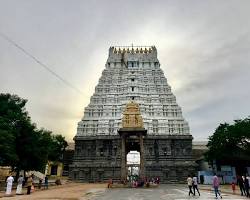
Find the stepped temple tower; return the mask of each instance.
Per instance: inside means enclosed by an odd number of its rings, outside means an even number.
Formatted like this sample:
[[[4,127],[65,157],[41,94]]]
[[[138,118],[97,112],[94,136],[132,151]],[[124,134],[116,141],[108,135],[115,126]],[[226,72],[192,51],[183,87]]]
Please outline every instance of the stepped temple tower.
[[[172,182],[182,182],[186,180],[187,175],[194,172],[195,164],[192,158],[192,137],[190,134],[188,124],[183,117],[181,109],[178,105],[174,96],[161,68],[157,55],[157,50],[154,46],[146,47],[124,46],[126,47],[110,47],[107,61],[94,93],[91,97],[89,105],[85,108],[83,118],[78,124],[77,133],[74,138],[75,142],[75,152],[72,165],[70,167],[70,178],[85,182],[105,181],[111,178],[114,180],[126,180],[128,177],[128,169],[130,165],[127,162],[127,154],[131,151],[138,151],[140,156],[140,162],[138,165],[139,177],[144,178],[160,177],[161,182],[165,183]]]

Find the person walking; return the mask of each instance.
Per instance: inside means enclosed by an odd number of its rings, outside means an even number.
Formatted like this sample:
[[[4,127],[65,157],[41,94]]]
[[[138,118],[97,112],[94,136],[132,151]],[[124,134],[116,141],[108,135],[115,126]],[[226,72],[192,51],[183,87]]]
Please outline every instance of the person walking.
[[[192,186],[193,180],[190,175],[188,175],[187,182],[189,190],[189,197],[191,193],[192,194],[194,195],[193,191],[192,190]]]
[[[48,189],[48,176],[46,174],[44,182],[44,189]]]
[[[24,179],[22,175],[20,175],[17,181],[17,185],[18,183],[16,193],[18,195],[22,195],[22,187]]]
[[[42,179],[40,177],[39,180],[38,189],[41,189],[42,185]]]
[[[7,185],[6,190],[6,195],[11,195],[12,187],[14,180],[14,179],[11,174],[10,174],[6,181]]]
[[[233,193],[234,194],[235,194],[236,186],[235,182],[233,180],[231,184],[231,185]]]
[[[198,187],[198,179],[195,175],[192,180],[193,182],[193,187],[194,197],[195,195],[195,191],[196,189],[200,197],[200,193]]]
[[[212,184],[214,189],[216,200],[218,197],[219,196],[222,200],[222,197],[219,191],[219,186],[220,182],[219,184],[219,179],[217,175],[215,173],[212,180]]]
[[[32,183],[32,179],[31,175],[30,175],[27,180],[27,195],[30,195],[31,191]]]
[[[237,176],[237,183],[239,186],[241,192],[241,196],[246,195],[244,184],[244,182],[242,176]]]
[[[244,185],[247,198],[248,197],[250,197],[249,190],[249,181],[247,177],[245,175],[244,178]]]
[[[112,188],[113,180],[110,178],[108,182],[108,188]]]

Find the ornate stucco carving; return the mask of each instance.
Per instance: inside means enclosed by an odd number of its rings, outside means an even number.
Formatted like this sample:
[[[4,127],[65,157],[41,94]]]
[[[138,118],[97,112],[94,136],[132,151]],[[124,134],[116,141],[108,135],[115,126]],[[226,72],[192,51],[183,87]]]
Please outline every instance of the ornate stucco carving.
[[[146,130],[148,135],[189,135],[189,128],[188,124],[183,117],[180,106],[178,105],[165,76],[161,68],[157,55],[157,49],[153,46],[148,47],[138,46],[119,46],[117,47],[110,47],[109,54],[106,64],[95,90],[94,94],[91,96],[89,105],[85,107],[83,119],[78,123],[77,136],[113,135],[117,135],[118,129],[122,127],[122,117],[126,104],[132,100],[136,101],[140,106],[140,110],[143,121],[143,125]]]
[[[139,104],[133,101],[130,101],[126,106],[124,113],[123,111],[122,126],[124,128],[143,128],[143,121],[139,108]]]

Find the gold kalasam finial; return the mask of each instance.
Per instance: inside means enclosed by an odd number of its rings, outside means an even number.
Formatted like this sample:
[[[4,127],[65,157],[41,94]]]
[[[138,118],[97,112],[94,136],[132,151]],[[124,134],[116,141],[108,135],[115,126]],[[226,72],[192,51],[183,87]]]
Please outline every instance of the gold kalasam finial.
[[[139,105],[135,102],[134,101],[130,101],[126,106],[124,113],[123,111],[122,126],[124,128],[143,128],[143,120],[139,109]]]

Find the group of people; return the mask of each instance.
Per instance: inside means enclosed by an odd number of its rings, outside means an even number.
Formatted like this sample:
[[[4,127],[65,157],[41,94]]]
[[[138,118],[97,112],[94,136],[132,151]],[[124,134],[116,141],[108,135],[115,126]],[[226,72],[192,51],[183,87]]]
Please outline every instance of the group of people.
[[[241,196],[245,195],[246,197],[250,198],[249,189],[250,181],[250,177],[246,176],[237,176],[237,183],[239,187],[241,192]],[[232,190],[233,188],[233,183],[232,185]]]
[[[189,197],[192,194],[194,197],[196,194],[196,190],[197,192],[200,197],[200,193],[198,187],[198,178],[195,176],[191,177],[190,174],[187,179],[187,182],[189,190]],[[218,176],[215,173],[212,179],[212,184],[215,194],[215,198],[217,199],[218,197],[222,198],[221,194],[219,190],[219,186],[220,184]]]
[[[33,184],[34,175],[32,174],[25,178],[24,178],[21,174],[17,180],[17,185],[16,194],[18,195],[22,195],[23,193],[23,188],[24,186],[27,187],[27,195],[31,194],[32,189],[32,187],[34,191],[34,182]],[[12,194],[12,188],[14,180],[13,176],[11,174],[6,180],[7,185],[6,189],[6,193],[4,193],[8,196]],[[48,188],[48,177],[46,176],[45,178],[44,185],[47,190]],[[39,183],[40,185],[40,181],[39,179]]]
[[[21,175],[20,175],[17,181],[17,186],[16,193],[17,195],[21,195],[23,194],[22,189],[23,191],[23,186],[26,185],[27,187],[27,194],[30,194],[31,192],[32,185],[33,181],[32,175],[28,176],[29,177],[25,180],[23,176]],[[14,181],[14,179],[12,175],[10,175],[6,180],[7,185],[6,190],[6,195],[11,195],[13,183]]]
[[[149,178],[145,177],[144,179],[136,179],[131,181],[131,186],[134,187],[143,187],[145,185],[147,187],[149,187],[151,185],[159,185],[160,181],[160,178],[158,177],[153,178]]]
[[[237,176],[237,183],[239,187],[241,192],[241,196],[245,195],[246,197],[250,198],[249,189],[250,181],[250,177],[246,176]],[[191,194],[195,196],[195,191],[197,191],[200,197],[200,193],[198,187],[198,180],[196,176],[191,177],[190,174],[187,179],[187,183],[189,188],[189,197]],[[221,198],[222,200],[222,196],[221,193],[219,189],[220,183],[218,176],[215,173],[212,179],[212,186],[214,190],[215,196],[216,199]],[[235,194],[236,186],[236,181],[233,181],[232,184],[232,189],[234,194]]]
[[[200,197],[200,193],[198,187],[198,180],[196,176],[191,177],[190,174],[187,179],[187,182],[189,190],[189,197],[191,194],[195,196],[195,192],[197,191],[197,192]]]

